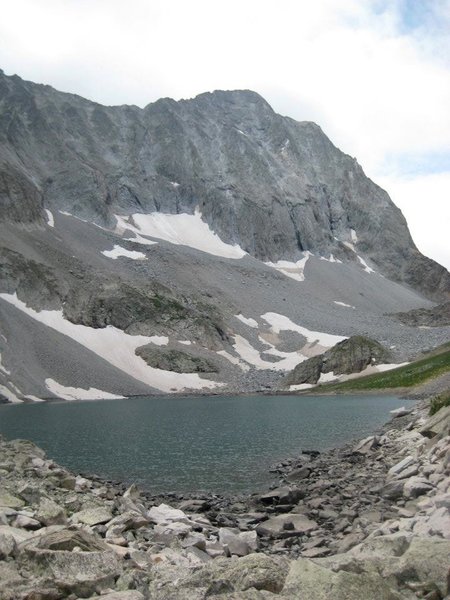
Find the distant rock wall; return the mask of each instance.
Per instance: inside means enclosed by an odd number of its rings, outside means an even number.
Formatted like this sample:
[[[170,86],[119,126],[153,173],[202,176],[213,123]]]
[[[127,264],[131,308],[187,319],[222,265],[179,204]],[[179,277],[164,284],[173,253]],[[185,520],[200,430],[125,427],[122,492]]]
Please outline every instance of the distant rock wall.
[[[366,177],[356,160],[338,150],[315,123],[297,121],[276,114],[260,96],[250,91],[205,93],[192,100],[161,99],[143,109],[133,106],[105,107],[74,95],[57,92],[50,87],[23,81],[18,76],[8,77],[0,73],[0,219],[39,224],[44,221],[43,207],[68,211],[82,218],[102,224],[114,225],[114,214],[192,212],[198,206],[204,218],[224,241],[239,244],[245,251],[262,260],[297,259],[306,250],[323,255],[333,254],[343,260],[356,260],[359,253],[372,262],[379,271],[388,277],[411,286],[430,297],[447,298],[450,291],[450,275],[444,268],[419,253],[412,240],[404,218],[385,192]]]

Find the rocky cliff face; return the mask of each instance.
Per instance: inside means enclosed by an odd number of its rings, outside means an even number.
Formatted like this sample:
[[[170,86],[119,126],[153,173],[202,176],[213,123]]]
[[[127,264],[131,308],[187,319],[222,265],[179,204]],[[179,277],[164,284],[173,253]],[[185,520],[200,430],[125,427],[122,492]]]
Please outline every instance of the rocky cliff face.
[[[207,93],[187,101],[160,100],[142,109],[133,106],[107,107],[0,73],[0,396],[14,402],[44,398],[91,398],[156,393],[220,391],[234,393],[273,389],[296,366],[350,336],[366,335],[394,349],[396,362],[448,341],[450,330],[443,322],[429,330],[402,325],[393,313],[432,308],[431,298],[448,298],[450,274],[416,251],[404,220],[385,192],[365,177],[356,161],[335,148],[315,123],[299,123],[276,114],[260,96],[248,91]]]
[[[404,218],[385,192],[366,177],[356,160],[338,150],[315,123],[296,121],[276,114],[260,96],[249,91],[207,93],[186,101],[160,100],[142,109],[132,106],[105,107],[78,97],[0,73],[0,220],[43,223],[44,207],[66,211],[98,224],[111,226],[115,223],[114,214],[152,213],[193,213],[198,206],[204,219],[224,241],[237,244],[254,257],[267,261],[296,260],[307,250],[325,256],[330,254],[347,261],[357,261],[357,254],[371,261],[386,276],[407,284],[431,297],[446,297],[450,290],[450,275],[446,270],[419,253],[411,238]]]

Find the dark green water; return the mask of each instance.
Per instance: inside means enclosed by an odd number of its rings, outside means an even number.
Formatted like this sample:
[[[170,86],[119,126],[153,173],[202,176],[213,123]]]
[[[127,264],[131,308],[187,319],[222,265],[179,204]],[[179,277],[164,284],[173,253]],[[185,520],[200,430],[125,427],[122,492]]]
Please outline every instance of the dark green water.
[[[278,460],[300,453],[302,449],[324,450],[366,436],[389,419],[389,410],[406,403],[394,397],[378,396],[335,396],[329,397],[295,396],[217,397],[160,398],[134,398],[123,400],[48,404],[6,405],[0,407],[0,432],[10,439],[19,437],[32,440],[47,451],[48,455],[59,463],[77,472],[91,473],[128,482],[136,482],[149,491],[158,492],[176,491],[180,492],[206,490],[218,493],[261,490],[274,478],[267,470]]]

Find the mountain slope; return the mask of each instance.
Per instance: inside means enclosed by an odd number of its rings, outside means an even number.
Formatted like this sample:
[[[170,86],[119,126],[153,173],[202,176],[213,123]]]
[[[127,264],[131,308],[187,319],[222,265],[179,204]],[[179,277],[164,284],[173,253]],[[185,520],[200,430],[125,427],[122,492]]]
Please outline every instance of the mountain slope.
[[[254,257],[267,261],[298,260],[304,251],[357,260],[352,248],[374,263],[382,274],[412,286],[429,296],[445,296],[450,291],[450,277],[447,271],[418,252],[411,238],[404,218],[385,192],[366,177],[357,162],[334,147],[318,126],[309,122],[299,122],[277,115],[261,97],[248,91],[206,93],[187,101],[160,100],[142,109],[128,106],[104,107],[76,96],[0,74],[0,194],[3,219],[21,221],[43,221],[42,206],[63,210],[103,225],[114,223],[114,214],[150,213],[155,212],[192,214],[198,205],[204,219],[225,242],[238,244]]]
[[[247,391],[270,389],[299,362],[319,354],[348,336],[364,334],[390,347],[399,362],[448,339],[450,327],[437,327],[430,330],[402,325],[392,314],[434,306],[430,298],[448,298],[450,273],[417,252],[401,214],[384,191],[366,178],[357,162],[334,147],[315,123],[298,123],[274,113],[267,103],[253,91],[216,92],[185,101],[161,100],[146,107],[107,107],[0,73],[0,395],[13,401],[28,397],[76,397],[75,387],[116,395],[184,391]],[[171,356],[179,365],[161,369]],[[197,371],[191,365],[209,365]],[[34,339],[27,344],[27,330]]]

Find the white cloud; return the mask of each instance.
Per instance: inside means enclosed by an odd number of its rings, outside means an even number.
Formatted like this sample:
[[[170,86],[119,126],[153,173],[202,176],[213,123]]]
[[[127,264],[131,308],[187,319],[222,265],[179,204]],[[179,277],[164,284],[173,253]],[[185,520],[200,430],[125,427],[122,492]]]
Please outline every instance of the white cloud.
[[[450,246],[449,242],[450,222],[450,171],[444,173],[425,175],[414,177],[383,177],[379,178],[382,186],[389,190],[393,200],[402,211],[408,222],[412,236],[419,250],[429,257],[433,258],[450,270]]]
[[[450,45],[448,33],[450,22],[450,0],[416,3],[403,0],[318,0],[309,3],[289,0],[276,4],[271,0],[229,0],[225,4],[204,0],[131,0],[127,3],[117,0],[6,0],[2,5],[0,28],[0,65],[7,72],[80,94],[106,104],[134,103],[142,106],[163,96],[188,97],[213,89],[251,88],[262,94],[277,111],[300,120],[316,120],[339,147],[355,157],[375,181],[387,175],[396,180],[405,177],[403,162],[404,155],[425,160],[428,154],[450,155]]]

